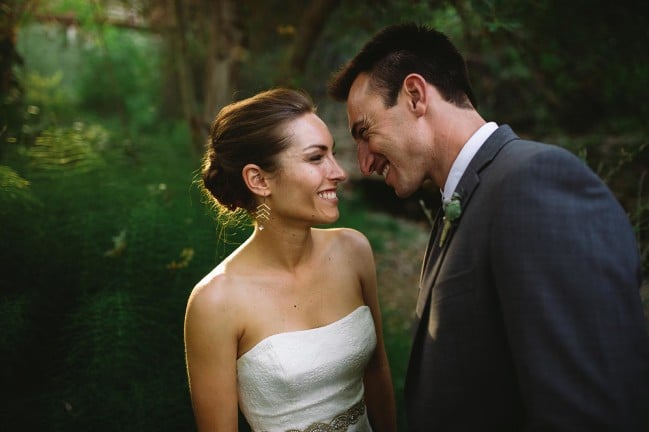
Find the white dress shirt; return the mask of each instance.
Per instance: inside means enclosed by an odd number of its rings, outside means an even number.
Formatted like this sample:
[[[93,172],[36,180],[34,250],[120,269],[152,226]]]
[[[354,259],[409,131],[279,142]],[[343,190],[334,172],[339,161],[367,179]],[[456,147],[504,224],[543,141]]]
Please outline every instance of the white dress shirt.
[[[461,178],[470,162],[480,148],[489,137],[499,126],[494,122],[488,122],[479,128],[469,139],[465,144],[458,155],[452,166],[446,181],[442,194],[442,198],[443,202],[449,202]]]

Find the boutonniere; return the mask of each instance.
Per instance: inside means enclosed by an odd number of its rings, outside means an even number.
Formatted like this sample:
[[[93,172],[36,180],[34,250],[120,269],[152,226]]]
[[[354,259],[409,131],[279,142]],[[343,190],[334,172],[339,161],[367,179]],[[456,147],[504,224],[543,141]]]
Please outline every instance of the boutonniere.
[[[443,202],[443,209],[444,213],[443,222],[443,226],[441,236],[440,235],[439,247],[442,247],[445,241],[449,231],[454,222],[460,218],[462,210],[461,207],[461,197],[458,193],[454,193],[450,199]]]

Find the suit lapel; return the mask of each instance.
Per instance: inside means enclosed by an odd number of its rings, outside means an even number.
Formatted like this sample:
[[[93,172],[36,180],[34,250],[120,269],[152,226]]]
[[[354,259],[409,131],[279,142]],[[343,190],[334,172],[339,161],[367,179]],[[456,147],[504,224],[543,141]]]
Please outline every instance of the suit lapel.
[[[420,288],[417,302],[416,311],[418,317],[422,316],[425,307],[429,299],[431,290],[435,282],[454,233],[462,221],[462,217],[451,225],[450,229],[444,241],[441,245],[440,240],[443,229],[443,210],[441,207],[432,232],[422,266],[422,272],[420,278]],[[460,181],[456,190],[460,197],[462,212],[464,212],[473,193],[479,184],[480,180],[479,175],[468,167]]]
[[[471,199],[480,182],[480,173],[496,156],[506,143],[518,138],[508,126],[503,125],[494,132],[481,147],[469,164],[459,182],[455,191],[459,195],[463,214],[468,207]],[[435,282],[445,255],[454,233],[462,222],[462,216],[457,222],[453,224],[443,244],[439,247],[439,239],[442,229],[442,221],[443,211],[441,208],[436,218],[424,258],[420,280],[420,288],[416,308],[417,316],[421,317],[430,298],[430,293]]]
[[[430,234],[422,266],[422,270],[420,276],[419,287],[419,291],[416,308],[417,317],[421,317],[430,288],[431,287],[424,282],[428,275],[434,274],[435,270],[433,269],[439,261],[438,258],[440,252],[440,248],[438,246],[442,228],[443,210],[441,206],[436,215],[433,227]]]
[[[430,272],[429,265],[431,262],[430,258],[430,254],[435,250],[434,245],[438,243],[441,232],[442,223],[443,217],[443,210],[441,206],[440,207],[436,214],[429,238],[427,246],[424,257],[424,259],[420,276],[420,279],[424,277],[425,274]]]

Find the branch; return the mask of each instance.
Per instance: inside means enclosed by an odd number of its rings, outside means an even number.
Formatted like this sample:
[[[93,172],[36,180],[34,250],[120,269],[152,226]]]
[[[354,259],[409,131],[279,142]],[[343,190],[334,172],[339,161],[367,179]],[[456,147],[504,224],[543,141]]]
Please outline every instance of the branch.
[[[131,17],[124,19],[120,19],[103,16],[98,20],[100,24],[146,32],[159,32],[161,29],[145,25],[135,17]],[[67,27],[81,27],[82,23],[77,17],[75,13],[72,12],[64,14],[35,14],[32,18],[41,23],[57,24]]]

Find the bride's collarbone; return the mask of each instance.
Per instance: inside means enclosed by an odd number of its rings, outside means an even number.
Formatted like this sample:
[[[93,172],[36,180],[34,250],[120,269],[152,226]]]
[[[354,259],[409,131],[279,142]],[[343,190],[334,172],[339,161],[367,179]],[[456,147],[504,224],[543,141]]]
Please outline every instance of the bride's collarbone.
[[[363,303],[362,291],[358,277],[352,271],[334,270],[326,266],[296,275],[288,272],[259,272],[252,278],[247,279],[245,286],[240,286],[239,296],[245,336],[242,340],[244,350],[253,346],[265,338],[274,334],[311,329],[327,325],[346,315]]]
[[[324,320],[323,313],[317,313],[317,308],[313,307],[305,307],[305,305],[294,301],[287,301],[273,306],[267,305],[263,308],[251,308],[245,319],[243,336],[239,342],[239,353],[245,353],[267,338],[280,334],[309,330],[323,326],[327,324]]]
[[[343,288],[320,283],[316,286],[294,287],[267,287],[260,295],[250,296],[246,309],[244,324],[246,328],[246,333],[254,339],[262,339],[272,334],[310,329],[325,326],[343,317],[364,303],[360,290],[350,287]]]

